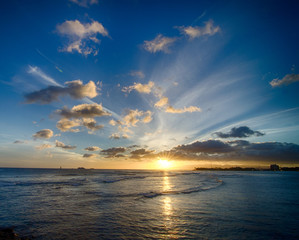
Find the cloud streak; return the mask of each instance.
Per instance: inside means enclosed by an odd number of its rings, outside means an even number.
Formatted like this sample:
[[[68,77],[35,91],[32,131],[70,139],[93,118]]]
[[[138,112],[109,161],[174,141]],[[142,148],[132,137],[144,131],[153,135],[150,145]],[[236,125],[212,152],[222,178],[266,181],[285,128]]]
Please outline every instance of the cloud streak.
[[[293,74],[288,74],[283,77],[282,79],[278,79],[278,78],[272,80],[269,84],[273,87],[278,87],[283,85],[287,85],[297,82],[299,82],[299,74],[297,74],[291,73]]]
[[[169,101],[167,97],[163,97],[157,102],[156,102],[154,106],[158,108],[164,108],[166,113],[180,114],[188,112],[192,113],[193,112],[201,112],[201,109],[199,107],[193,106],[186,107],[180,108],[175,108],[169,104]]]
[[[33,66],[29,65],[28,73],[33,75],[42,79],[46,82],[49,84],[47,85],[53,85],[62,87],[63,86],[58,83],[52,78],[44,73],[41,69],[36,66]]]

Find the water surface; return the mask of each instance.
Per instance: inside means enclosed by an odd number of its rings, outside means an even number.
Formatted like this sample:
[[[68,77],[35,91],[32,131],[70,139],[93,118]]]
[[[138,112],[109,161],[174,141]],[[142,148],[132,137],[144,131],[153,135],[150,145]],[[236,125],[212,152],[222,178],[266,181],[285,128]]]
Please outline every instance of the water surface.
[[[295,172],[221,172],[175,171],[166,172],[154,171],[114,170],[82,170],[26,169],[2,169],[0,171],[0,227],[15,226],[15,231],[24,236],[31,236],[37,239],[299,239],[299,174]]]

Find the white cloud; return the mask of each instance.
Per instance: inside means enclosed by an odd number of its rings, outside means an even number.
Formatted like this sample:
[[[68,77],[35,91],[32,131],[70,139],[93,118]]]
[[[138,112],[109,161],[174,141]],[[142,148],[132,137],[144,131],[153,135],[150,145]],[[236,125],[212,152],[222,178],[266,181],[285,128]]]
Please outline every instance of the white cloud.
[[[193,27],[192,26],[184,27],[179,27],[179,29],[181,32],[181,33],[186,35],[191,39],[198,38],[202,36],[207,35],[211,36],[215,34],[220,31],[220,27],[218,26],[214,26],[214,24],[212,20],[208,20],[210,21],[204,23],[206,24],[202,27],[197,26]]]
[[[147,83],[149,84],[134,83],[134,85],[126,87],[123,87],[122,91],[125,92],[129,92],[129,93],[133,90],[135,90],[139,92],[140,93],[144,93],[149,94],[152,90],[154,86],[154,82],[150,81]]]
[[[289,74],[285,75],[282,79],[273,79],[270,83],[271,86],[274,87],[285,85],[288,85],[299,81],[299,74],[297,74],[291,73],[293,74]]]
[[[56,26],[56,29],[59,34],[65,36],[69,39],[69,43],[67,45],[62,51],[71,52],[75,51],[86,56],[93,53],[95,55],[97,54],[98,50],[94,44],[100,44],[100,40],[97,37],[98,33],[103,36],[109,36],[108,32],[101,23],[97,21],[93,21],[90,23],[83,24],[78,20],[68,20],[63,23]],[[89,44],[90,42],[95,43],[93,44]]]
[[[149,52],[153,53],[161,51],[165,53],[169,53],[169,49],[170,45],[174,43],[177,39],[175,38],[164,37],[162,34],[159,34],[156,38],[150,41],[144,41],[144,46],[145,50],[149,51]]]

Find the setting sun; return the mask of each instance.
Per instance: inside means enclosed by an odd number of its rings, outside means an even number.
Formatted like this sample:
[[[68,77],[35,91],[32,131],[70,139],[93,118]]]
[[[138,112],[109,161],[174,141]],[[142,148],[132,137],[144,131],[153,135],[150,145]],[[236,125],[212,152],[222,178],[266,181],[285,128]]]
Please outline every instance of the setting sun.
[[[173,163],[165,159],[159,159],[157,162],[158,168],[167,169],[171,168],[173,164],[171,164]]]

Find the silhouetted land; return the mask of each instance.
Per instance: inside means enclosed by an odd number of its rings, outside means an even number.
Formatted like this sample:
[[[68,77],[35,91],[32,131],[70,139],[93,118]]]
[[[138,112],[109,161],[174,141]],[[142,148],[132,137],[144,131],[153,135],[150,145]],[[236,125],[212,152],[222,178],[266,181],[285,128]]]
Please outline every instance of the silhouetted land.
[[[24,237],[21,237],[17,234],[15,233],[13,228],[0,228],[0,240],[29,240],[33,238]]]
[[[197,167],[193,169],[197,171],[273,171],[273,170],[266,168],[243,168],[239,167],[223,168],[203,168]],[[299,171],[299,167],[282,167],[278,170],[275,171]]]

